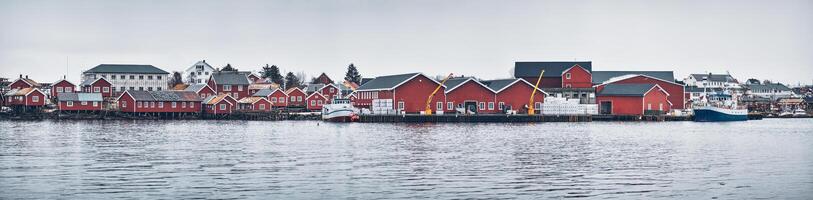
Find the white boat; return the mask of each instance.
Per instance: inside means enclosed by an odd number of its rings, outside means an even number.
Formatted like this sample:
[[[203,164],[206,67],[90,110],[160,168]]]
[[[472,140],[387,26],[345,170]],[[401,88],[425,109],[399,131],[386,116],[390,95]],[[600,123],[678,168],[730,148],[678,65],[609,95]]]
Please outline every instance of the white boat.
[[[326,121],[339,122],[351,122],[358,121],[358,117],[356,109],[352,106],[349,99],[334,99],[331,104],[327,104],[323,105],[322,110],[322,119]]]
[[[808,116],[808,115],[805,110],[804,110],[800,108],[799,108],[795,110],[794,109],[793,116],[796,117],[804,117]]]
[[[710,94],[706,93],[708,82],[704,77],[704,94],[701,100],[701,105],[693,110],[695,122],[715,122],[738,121],[744,121],[748,120],[748,110],[737,105],[737,98],[729,91],[727,86],[724,86],[724,90]]]

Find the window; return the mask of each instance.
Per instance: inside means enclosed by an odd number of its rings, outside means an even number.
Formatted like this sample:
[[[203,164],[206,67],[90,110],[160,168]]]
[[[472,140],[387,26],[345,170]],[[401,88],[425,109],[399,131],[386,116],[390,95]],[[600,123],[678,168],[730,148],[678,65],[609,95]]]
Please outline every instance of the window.
[[[148,76],[147,77],[148,80],[152,80],[153,78],[154,77],[150,75]]]
[[[135,80],[135,76],[134,75],[130,75],[130,79],[133,80]]]
[[[405,106],[403,101],[399,101],[398,104],[398,110],[403,110]]]
[[[93,103],[93,107],[98,107],[98,102],[94,101]],[[114,77],[115,77],[115,76],[114,75]]]
[[[286,99],[287,98],[281,97],[277,100],[279,100],[279,103],[285,103]]]
[[[138,108],[142,108],[142,102],[137,102],[137,106]]]
[[[265,105],[264,104],[260,104],[259,107],[260,110],[265,110]]]
[[[73,92],[73,88],[71,87],[65,87],[65,89],[64,89],[66,93],[70,93]]]
[[[73,101],[67,101],[66,103],[68,107],[73,107]],[[125,107],[124,105],[123,107]]]
[[[223,85],[223,90],[226,91],[231,91],[231,85]]]
[[[330,93],[334,93],[335,92],[335,88],[332,88],[332,86],[329,90]]]
[[[148,91],[152,91],[154,89],[152,87],[148,87]]]
[[[534,108],[538,110],[542,108],[542,103],[540,102],[535,102],[534,104]]]
[[[566,73],[566,79],[571,79],[571,73]]]
[[[126,91],[126,87],[120,87],[121,91]]]
[[[113,75],[112,74],[111,79],[115,80],[117,76]]]
[[[275,97],[271,97],[271,102],[277,102],[277,98]]]
[[[202,75],[202,72],[198,71],[197,74],[198,75]],[[192,72],[193,74],[195,73],[193,72]]]
[[[489,102],[488,105],[488,110],[494,110],[494,102]]]
[[[81,101],[81,105],[85,106],[86,104],[87,106],[87,101]]]
[[[139,75],[139,80],[143,80],[144,78],[144,76],[143,75]]]
[[[302,100],[302,96],[298,96],[297,99],[298,102],[301,102]]]
[[[233,95],[235,99],[239,98],[239,94],[237,93],[233,93]]]
[[[163,108],[164,107],[164,103],[163,105],[164,102],[159,102],[158,105],[159,108]]]
[[[572,85],[570,84],[566,84],[565,88],[572,88]]]
[[[140,91],[144,91],[144,88],[143,87],[139,87],[138,91],[139,90]]]
[[[157,80],[162,80],[162,76],[157,76]]]
[[[190,102],[189,104],[189,108],[194,108],[195,103],[194,102]]]
[[[447,110],[454,110],[454,103],[452,102],[447,102]]]
[[[310,100],[310,104],[311,106],[315,106],[315,100]]]
[[[220,110],[225,110],[226,109],[226,105],[224,104],[220,104]]]
[[[155,108],[155,102],[150,102],[150,106],[151,108]]]
[[[122,105],[123,108],[126,108],[127,106],[127,102],[126,101],[122,101],[121,105]]]
[[[106,93],[110,92],[110,87],[104,87],[102,88],[104,93]]]
[[[187,107],[187,103],[186,102],[182,102],[181,104],[181,108],[186,108]]]
[[[237,89],[239,90],[237,91],[243,91],[243,86],[242,85],[238,85]]]
[[[32,96],[32,102],[39,102],[39,96]]]
[[[659,110],[663,111],[663,104],[661,103],[659,103]]]
[[[317,100],[317,105],[323,105],[323,100]]]
[[[653,104],[649,103],[647,105],[647,110],[652,110],[652,105]]]
[[[499,110],[505,110],[505,103],[503,102],[499,102],[498,105]]]
[[[439,111],[443,110],[443,102],[437,102],[437,111]]]
[[[118,76],[121,78],[119,79],[123,79],[121,80],[125,79],[125,77],[127,76],[123,75]]]
[[[57,87],[56,90],[58,93],[62,93],[63,91],[63,87]]]
[[[172,102],[171,104],[171,108],[176,108],[177,106],[177,102]]]
[[[295,102],[296,101],[296,97],[292,96],[291,95],[289,102]]]
[[[93,92],[95,93],[99,93],[100,91],[100,87],[93,87]]]
[[[157,87],[157,91],[162,91],[162,87]]]
[[[478,107],[479,110],[485,110],[485,102],[479,102]]]
[[[203,74],[208,75],[209,75],[209,72],[206,72]]]
[[[113,92],[116,92],[116,88],[115,87],[113,87],[109,89],[112,89]]]

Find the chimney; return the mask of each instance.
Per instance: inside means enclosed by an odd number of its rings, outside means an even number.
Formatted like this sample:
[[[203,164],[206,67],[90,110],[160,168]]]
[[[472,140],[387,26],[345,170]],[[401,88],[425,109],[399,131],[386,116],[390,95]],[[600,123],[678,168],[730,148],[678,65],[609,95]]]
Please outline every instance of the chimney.
[[[28,79],[28,75],[26,75],[25,78]]]
[[[21,74],[19,74],[19,78],[22,79],[23,77],[23,75]]]

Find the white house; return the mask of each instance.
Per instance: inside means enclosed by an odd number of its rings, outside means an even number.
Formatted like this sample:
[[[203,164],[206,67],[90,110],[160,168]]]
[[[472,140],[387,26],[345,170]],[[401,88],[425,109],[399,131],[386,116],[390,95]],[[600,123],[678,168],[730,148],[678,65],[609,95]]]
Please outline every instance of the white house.
[[[763,84],[752,84],[746,85],[747,89],[746,94],[755,96],[760,97],[769,98],[773,100],[794,96],[794,92],[788,87],[782,84],[778,83],[767,83]]]
[[[163,70],[151,65],[119,64],[101,64],[82,73],[82,82],[89,80],[94,80],[98,78],[104,78],[111,83],[113,92],[122,92],[127,90],[146,91],[160,91],[168,88],[169,77],[169,73]]]
[[[183,74],[183,81],[188,84],[195,84],[206,83],[209,78],[215,69],[204,60],[197,62],[193,65],[186,69]]]
[[[700,88],[727,88],[736,90],[742,88],[739,82],[729,74],[691,74],[690,76],[684,79],[684,83],[688,86],[696,86]]]

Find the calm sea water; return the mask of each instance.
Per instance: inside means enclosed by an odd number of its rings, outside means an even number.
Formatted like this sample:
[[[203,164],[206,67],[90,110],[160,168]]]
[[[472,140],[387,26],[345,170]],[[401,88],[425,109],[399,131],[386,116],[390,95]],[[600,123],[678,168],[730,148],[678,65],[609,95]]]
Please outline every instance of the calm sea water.
[[[665,122],[657,123],[623,122],[499,124],[337,124],[310,121],[258,122],[220,121],[0,121],[0,199],[124,199],[187,198],[238,199],[330,199],[417,198],[441,199],[462,198],[509,198],[532,199],[548,198],[695,199],[808,199],[813,197],[813,119],[767,119],[759,121],[724,123]]]

